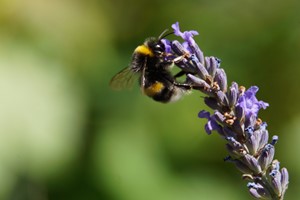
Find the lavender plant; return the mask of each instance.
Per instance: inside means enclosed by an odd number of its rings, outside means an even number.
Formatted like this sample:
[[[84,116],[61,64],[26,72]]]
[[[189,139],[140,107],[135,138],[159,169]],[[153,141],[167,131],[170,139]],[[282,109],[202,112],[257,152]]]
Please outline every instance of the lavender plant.
[[[226,148],[229,154],[224,160],[234,163],[238,170],[242,172],[242,177],[249,181],[247,186],[251,195],[257,199],[263,199],[282,200],[287,189],[289,181],[289,176],[286,168],[280,168],[280,162],[274,159],[275,149],[275,145],[278,140],[278,136],[273,136],[269,143],[269,135],[266,122],[263,122],[258,116],[259,109],[266,109],[270,104],[258,100],[255,96],[258,90],[258,86],[253,86],[248,89],[233,82],[228,89],[227,82],[226,72],[220,67],[221,63],[220,59],[213,57],[204,57],[203,53],[193,38],[193,36],[198,35],[198,31],[189,31],[181,32],[178,22],[172,25],[175,35],[180,37],[184,40],[183,44],[176,40],[171,41],[163,38],[166,55],[166,60],[172,59],[178,67],[186,73],[186,82],[190,84],[194,90],[197,90],[205,94],[204,101],[207,106],[215,111],[211,114],[210,112],[203,110],[199,112],[199,118],[205,118],[208,120],[205,126],[205,130],[209,135],[215,130],[226,142]]]

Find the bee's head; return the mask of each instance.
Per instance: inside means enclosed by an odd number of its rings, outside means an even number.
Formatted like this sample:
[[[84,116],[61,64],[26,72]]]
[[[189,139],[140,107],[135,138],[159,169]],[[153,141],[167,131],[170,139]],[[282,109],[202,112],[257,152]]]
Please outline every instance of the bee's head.
[[[154,56],[158,57],[162,57],[164,55],[165,51],[165,46],[161,39],[163,39],[167,36],[174,33],[175,32],[172,32],[165,34],[167,30],[165,30],[158,38],[152,37],[146,39],[143,45],[136,47],[138,48],[134,51],[145,55],[149,55],[150,57]]]
[[[145,45],[149,47],[149,48],[153,53],[156,56],[162,56],[165,52],[165,46],[161,40],[161,39],[154,38],[150,38],[146,40]]]
[[[162,39],[163,39],[169,35],[173,34],[175,32],[171,32],[167,33],[168,29],[167,29],[165,30],[164,30],[156,40],[153,45],[153,47],[152,47],[155,54],[158,55],[162,55],[165,51],[165,46],[163,42],[162,43]]]

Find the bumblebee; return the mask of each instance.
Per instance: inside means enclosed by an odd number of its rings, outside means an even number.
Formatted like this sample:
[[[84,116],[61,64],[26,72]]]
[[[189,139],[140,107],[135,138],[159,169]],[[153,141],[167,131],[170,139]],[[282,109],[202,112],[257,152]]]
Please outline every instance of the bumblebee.
[[[165,56],[166,58],[165,47],[163,43],[162,44],[162,39],[174,32],[164,35],[166,31],[165,31],[157,38],[151,37],[146,39],[144,43],[136,48],[133,53],[132,58],[130,65],[122,70],[113,77],[110,82],[110,86],[114,89],[120,89],[129,88],[134,81],[134,77],[138,75],[141,91],[142,89],[142,93],[150,97],[154,100],[159,102],[166,103],[175,101],[181,98],[185,94],[192,89],[190,85],[186,83],[180,83],[176,81],[176,78],[185,74],[183,71],[180,72],[174,76],[172,74],[170,70],[174,64],[174,60],[170,60],[166,61]]]

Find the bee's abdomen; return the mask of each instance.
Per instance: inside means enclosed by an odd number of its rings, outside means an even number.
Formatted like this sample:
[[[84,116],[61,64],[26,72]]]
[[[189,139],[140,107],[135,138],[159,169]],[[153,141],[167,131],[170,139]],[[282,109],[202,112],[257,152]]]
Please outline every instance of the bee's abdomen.
[[[172,85],[171,84],[169,85],[165,83],[157,81],[156,82],[143,89],[144,94],[145,94],[153,99],[153,100],[158,101],[164,103],[166,103],[172,101],[172,97],[174,94],[174,89]]]
[[[157,81],[152,84],[145,88],[143,88],[143,92],[148,96],[150,97],[154,97],[154,96],[159,94],[162,93],[162,92],[165,87],[163,83],[158,81]]]

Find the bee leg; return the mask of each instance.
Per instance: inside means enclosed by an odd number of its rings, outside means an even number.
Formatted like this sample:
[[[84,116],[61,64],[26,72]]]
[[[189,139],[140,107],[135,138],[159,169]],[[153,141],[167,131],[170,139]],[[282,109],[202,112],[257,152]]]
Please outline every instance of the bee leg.
[[[187,52],[184,53],[184,54],[173,59],[173,62],[176,63],[180,62],[181,61],[185,58],[187,58],[191,55]]]
[[[192,84],[187,83],[183,83],[173,82],[174,85],[180,88],[187,90],[196,89],[194,90],[199,90],[204,89],[203,87],[194,85]]]
[[[174,85],[181,88],[188,90],[192,89],[193,87],[193,86],[187,83],[183,83],[173,82]]]
[[[177,78],[182,76],[186,74],[183,70],[174,75],[174,78]]]

